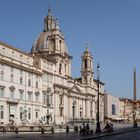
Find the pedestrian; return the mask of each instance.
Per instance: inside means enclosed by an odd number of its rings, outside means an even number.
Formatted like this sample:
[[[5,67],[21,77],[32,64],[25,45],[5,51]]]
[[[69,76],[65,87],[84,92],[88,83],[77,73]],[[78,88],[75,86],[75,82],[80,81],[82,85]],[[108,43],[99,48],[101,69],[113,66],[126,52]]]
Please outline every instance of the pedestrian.
[[[81,136],[82,133],[82,129],[83,131],[81,124],[79,127],[80,132],[79,130]]]
[[[90,128],[88,123],[87,122],[86,129],[86,134],[89,135],[89,132]]]
[[[83,124],[83,131],[82,129],[83,135],[85,135],[86,128],[84,122]]]
[[[66,132],[68,135],[69,131],[69,126],[66,126]]]
[[[104,131],[107,132],[109,131],[110,126],[108,122],[108,120],[105,127],[104,126]]]

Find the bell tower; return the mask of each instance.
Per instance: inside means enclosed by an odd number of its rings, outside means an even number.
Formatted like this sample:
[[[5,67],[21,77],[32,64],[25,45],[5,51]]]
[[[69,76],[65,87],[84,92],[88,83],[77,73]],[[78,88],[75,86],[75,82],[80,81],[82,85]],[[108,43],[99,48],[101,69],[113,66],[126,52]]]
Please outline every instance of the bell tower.
[[[87,45],[86,44],[86,49],[83,54],[81,58],[82,58],[82,64],[81,68],[82,66],[81,71],[82,83],[88,85],[92,85],[93,81],[93,59],[91,54],[89,50]]]

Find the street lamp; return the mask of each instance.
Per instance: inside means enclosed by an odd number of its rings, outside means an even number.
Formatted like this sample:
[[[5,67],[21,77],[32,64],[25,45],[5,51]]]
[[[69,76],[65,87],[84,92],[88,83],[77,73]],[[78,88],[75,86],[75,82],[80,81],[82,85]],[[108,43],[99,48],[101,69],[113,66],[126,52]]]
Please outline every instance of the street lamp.
[[[99,115],[99,85],[100,79],[99,81],[100,73],[100,67],[98,62],[97,67],[97,89],[98,93],[96,94],[98,94],[97,99],[97,117],[96,130],[97,133],[101,132],[100,126]]]

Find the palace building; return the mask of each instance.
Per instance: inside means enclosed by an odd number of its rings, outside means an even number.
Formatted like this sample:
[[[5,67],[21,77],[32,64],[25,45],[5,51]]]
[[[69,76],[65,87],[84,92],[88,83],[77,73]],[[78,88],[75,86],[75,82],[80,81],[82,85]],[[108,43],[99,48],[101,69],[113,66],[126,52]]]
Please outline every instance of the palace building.
[[[96,123],[97,103],[98,88],[96,79],[94,76],[94,71],[96,70],[93,65],[93,57],[87,46],[81,57],[81,77],[77,78],[73,78],[71,75],[71,68],[72,56],[69,55],[68,51],[63,34],[59,27],[58,22],[52,15],[51,9],[49,7],[48,14],[44,20],[44,29],[36,39],[33,45],[30,53],[26,53],[20,50],[5,43],[0,42],[0,123],[5,125],[11,123],[18,125],[26,124],[29,125],[36,125],[41,123],[45,125],[65,124],[73,122],[87,122]],[[99,80],[99,106],[100,122],[104,122],[104,83]]]

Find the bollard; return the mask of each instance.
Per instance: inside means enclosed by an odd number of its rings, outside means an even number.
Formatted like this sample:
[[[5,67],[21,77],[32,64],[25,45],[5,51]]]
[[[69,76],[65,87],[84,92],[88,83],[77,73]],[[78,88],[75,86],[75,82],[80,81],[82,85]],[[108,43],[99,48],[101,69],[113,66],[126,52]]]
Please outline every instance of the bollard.
[[[51,129],[52,134],[54,134],[54,128],[52,126]]]
[[[41,127],[41,133],[44,134],[44,129],[45,128]]]
[[[66,132],[68,135],[69,131],[69,126],[66,126]]]
[[[18,133],[19,132],[18,127],[15,127],[15,133]]]
[[[6,133],[6,129],[3,125],[3,133]]]

